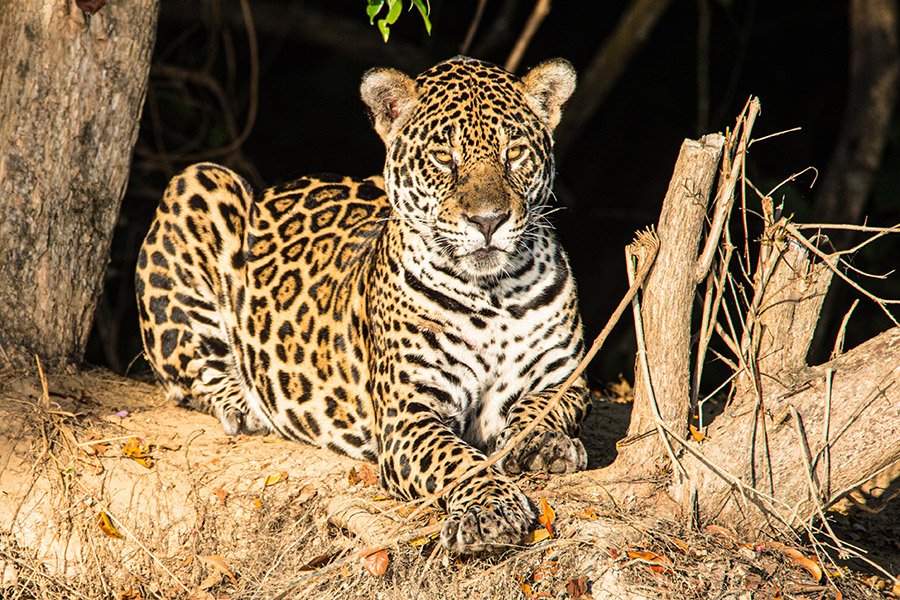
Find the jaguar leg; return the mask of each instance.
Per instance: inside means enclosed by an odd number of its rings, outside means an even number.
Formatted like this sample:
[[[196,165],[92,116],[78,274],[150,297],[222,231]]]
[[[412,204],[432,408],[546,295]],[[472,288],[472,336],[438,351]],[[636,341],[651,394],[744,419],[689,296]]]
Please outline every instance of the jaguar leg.
[[[517,474],[527,471],[538,471],[556,473],[569,473],[584,469],[587,465],[587,456],[584,446],[578,438],[581,423],[589,407],[589,397],[586,383],[582,377],[567,391],[554,410],[498,463],[501,470],[508,474]],[[555,394],[556,387],[523,397],[511,408],[507,418],[507,425],[493,441],[492,454],[498,452],[529,423],[533,421]]]

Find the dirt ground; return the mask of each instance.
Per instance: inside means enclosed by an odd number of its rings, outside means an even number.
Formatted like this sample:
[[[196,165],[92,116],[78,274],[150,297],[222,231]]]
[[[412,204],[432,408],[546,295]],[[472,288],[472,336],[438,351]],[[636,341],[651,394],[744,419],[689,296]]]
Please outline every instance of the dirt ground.
[[[842,540],[867,550],[874,565],[820,556],[801,540],[746,540],[716,525],[699,529],[654,517],[652,507],[613,505],[598,486],[583,486],[584,476],[523,478],[521,485],[544,511],[549,527],[534,534],[534,542],[498,555],[460,559],[447,554],[427,531],[434,530],[444,515],[433,509],[409,519],[413,507],[388,498],[375,482],[371,465],[343,458],[328,451],[271,437],[227,437],[213,418],[167,404],[156,386],[100,371],[41,375],[7,368],[0,379],[0,598],[112,598],[117,600],[263,598],[417,599],[452,598],[896,598],[887,574],[900,574],[900,512],[897,499],[879,514],[850,507],[833,517]],[[625,431],[630,410],[626,384],[597,399],[585,436],[593,469],[612,462],[616,443]],[[361,520],[335,518],[337,501],[353,504]],[[362,558],[359,551],[388,543],[386,550]]]

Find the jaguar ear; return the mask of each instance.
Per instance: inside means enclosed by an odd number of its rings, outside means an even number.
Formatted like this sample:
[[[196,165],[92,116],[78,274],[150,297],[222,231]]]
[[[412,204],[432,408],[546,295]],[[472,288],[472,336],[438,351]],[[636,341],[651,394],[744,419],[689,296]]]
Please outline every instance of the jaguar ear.
[[[546,61],[531,69],[522,79],[525,89],[525,97],[531,107],[551,130],[555,129],[560,120],[563,106],[575,89],[576,81],[576,72],[570,63],[563,59],[558,58]]]
[[[403,73],[394,69],[386,68],[368,70],[363,76],[360,90],[361,98],[367,106],[369,115],[375,130],[386,144],[393,125],[415,105],[417,100],[417,94],[415,81]]]

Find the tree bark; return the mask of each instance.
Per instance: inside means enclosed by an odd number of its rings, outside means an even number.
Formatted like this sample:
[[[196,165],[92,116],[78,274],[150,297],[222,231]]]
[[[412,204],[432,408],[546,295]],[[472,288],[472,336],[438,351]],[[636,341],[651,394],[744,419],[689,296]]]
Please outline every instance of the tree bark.
[[[795,385],[794,378],[807,368],[807,358],[822,305],[834,272],[823,262],[813,263],[806,248],[786,234],[783,219],[777,223],[769,224],[760,244],[758,264],[753,281],[754,295],[747,319],[748,326],[741,339],[741,348],[747,368],[737,378],[735,397],[740,398],[755,398],[785,391]],[[771,215],[771,200],[765,199],[770,210],[764,211]]]
[[[0,114],[0,201],[3,207],[0,217],[0,350],[11,363],[33,363],[33,352],[52,364],[81,361],[101,287],[112,236],[126,184],[145,94],[158,14],[158,0],[111,0],[90,16],[79,9],[74,0],[0,0]]]

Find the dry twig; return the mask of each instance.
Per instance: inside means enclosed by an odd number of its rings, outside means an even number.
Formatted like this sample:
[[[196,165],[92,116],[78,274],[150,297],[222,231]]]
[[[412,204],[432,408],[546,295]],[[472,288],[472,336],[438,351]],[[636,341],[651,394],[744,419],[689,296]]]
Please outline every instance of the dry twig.
[[[516,72],[527,48],[540,25],[549,13],[551,8],[551,4],[550,0],[536,0],[534,7],[515,45],[511,51],[505,62],[505,69],[510,72]]]
[[[476,12],[469,26],[465,39],[460,47],[460,54],[466,55],[471,47],[483,16],[484,10],[488,0],[478,0],[478,5],[476,9]]]

